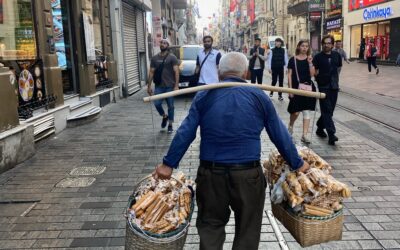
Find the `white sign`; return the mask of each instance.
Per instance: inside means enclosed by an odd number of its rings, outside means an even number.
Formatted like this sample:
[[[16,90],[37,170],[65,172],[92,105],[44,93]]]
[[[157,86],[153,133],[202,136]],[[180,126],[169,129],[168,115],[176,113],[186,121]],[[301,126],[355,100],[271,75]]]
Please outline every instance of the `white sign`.
[[[390,7],[381,7],[377,6],[377,7],[368,8],[363,11],[363,17],[365,21],[368,21],[374,19],[379,19],[381,18],[386,19],[392,15],[393,15],[393,9]]]
[[[95,49],[94,40],[94,33],[92,17],[87,14],[83,12],[83,21],[85,38],[86,52],[87,58],[87,62],[94,62],[96,59]]]

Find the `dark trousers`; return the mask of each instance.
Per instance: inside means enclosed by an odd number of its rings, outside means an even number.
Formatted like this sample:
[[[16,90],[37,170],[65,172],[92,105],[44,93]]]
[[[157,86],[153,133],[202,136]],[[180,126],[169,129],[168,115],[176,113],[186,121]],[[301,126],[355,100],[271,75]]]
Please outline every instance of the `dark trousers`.
[[[319,101],[320,103],[321,115],[317,122],[317,126],[319,130],[327,129],[326,130],[329,136],[335,135],[336,131],[336,130],[333,119],[333,113],[337,102],[338,94],[338,90],[320,88],[319,91],[326,94],[326,98],[324,99],[320,99]]]
[[[376,61],[376,57],[369,57],[367,58],[368,66],[368,71],[371,72],[371,64],[375,69],[377,68]]]
[[[251,72],[251,83],[256,83],[256,79],[258,84],[262,84],[263,73],[264,69],[252,69]]]
[[[281,68],[273,68],[271,69],[272,73],[272,86],[276,86],[277,81],[279,78],[279,87],[283,87],[284,73],[284,67],[279,67]],[[282,93],[280,92],[277,94],[280,96],[282,96]],[[273,91],[271,91],[271,94],[273,94]]]
[[[196,192],[196,198],[198,209],[198,215],[196,225],[200,238],[200,250],[222,250],[226,235],[225,232],[225,227],[229,220],[231,209],[233,210],[235,217],[235,235],[232,249],[237,250],[257,250],[259,245],[265,196],[266,181],[262,171],[261,167],[244,170],[227,171],[210,169],[201,166],[198,170],[196,181],[197,185]]]

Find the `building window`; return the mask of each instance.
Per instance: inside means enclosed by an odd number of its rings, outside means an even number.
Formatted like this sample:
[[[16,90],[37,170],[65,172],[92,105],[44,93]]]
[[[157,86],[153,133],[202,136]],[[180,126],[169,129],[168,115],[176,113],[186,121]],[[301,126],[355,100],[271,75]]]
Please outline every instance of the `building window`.
[[[35,36],[33,21],[32,8],[31,1],[27,0],[0,0],[0,61],[13,60],[20,60],[35,59],[37,55]]]

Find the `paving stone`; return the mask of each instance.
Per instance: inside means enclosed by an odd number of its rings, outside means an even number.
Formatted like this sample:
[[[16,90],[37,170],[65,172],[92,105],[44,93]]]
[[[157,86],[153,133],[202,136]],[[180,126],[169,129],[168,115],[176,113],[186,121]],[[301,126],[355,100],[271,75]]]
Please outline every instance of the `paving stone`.
[[[36,240],[0,240],[0,247],[3,249],[12,249],[27,248],[31,248],[33,244],[34,244]]]
[[[360,240],[357,242],[361,245],[362,249],[382,249],[382,247],[379,243],[378,241],[372,240]]]
[[[373,239],[373,238],[368,232],[362,231],[346,231],[348,232],[343,232],[342,236],[342,240],[360,240],[369,239]]]
[[[87,230],[90,229],[113,229],[118,228],[119,223],[118,222],[108,221],[87,221],[82,225],[81,229]]]
[[[125,229],[100,229],[96,231],[95,237],[125,237]]]
[[[379,241],[385,249],[400,249],[400,243],[395,240],[379,240]]]
[[[109,202],[85,202],[87,203],[82,203],[80,207],[80,208],[84,209],[97,208],[109,208],[113,206],[113,203]]]
[[[108,246],[112,238],[95,238],[97,239],[89,238],[80,238],[76,239],[73,239],[73,240],[70,245],[70,247],[76,248],[74,247],[101,247]]]
[[[371,234],[377,239],[382,240],[380,239],[386,240],[384,239],[392,240],[390,239],[396,240],[400,238],[400,230],[394,231],[390,231],[386,230],[384,231],[371,231]]]
[[[38,239],[32,247],[33,248],[64,248],[69,247],[71,243],[74,240],[70,239]]]

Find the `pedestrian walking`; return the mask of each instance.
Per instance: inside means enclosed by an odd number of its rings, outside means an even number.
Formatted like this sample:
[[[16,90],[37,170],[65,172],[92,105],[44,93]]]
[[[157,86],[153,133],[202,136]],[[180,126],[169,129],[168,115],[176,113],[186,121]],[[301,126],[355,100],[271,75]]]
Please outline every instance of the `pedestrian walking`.
[[[331,35],[327,35],[322,38],[321,44],[322,43],[323,50],[314,57],[313,64],[316,70],[316,80],[318,84],[319,91],[326,94],[326,98],[320,100],[321,115],[317,122],[317,127],[316,134],[320,137],[324,138],[328,137],[328,143],[333,146],[338,139],[339,138],[335,135],[336,131],[333,119],[333,115],[338,96],[339,88],[339,84],[338,67],[342,67],[342,60],[340,54],[335,51],[332,51],[334,44],[334,37]],[[326,130],[328,134],[326,134],[324,130]]]
[[[170,43],[167,39],[163,39],[160,43],[160,48],[161,52],[154,56],[151,60],[147,91],[149,95],[166,93],[175,90],[179,89],[179,66],[178,60],[175,55],[169,52],[169,47]],[[167,103],[168,109],[168,114],[165,113],[163,107],[162,108],[163,99],[154,101],[154,104],[159,114],[162,118],[161,128],[165,128],[168,122],[168,133],[173,133],[174,111],[174,97],[170,97],[165,99]],[[153,80],[155,85],[153,93],[152,84]]]
[[[346,53],[342,47],[342,42],[341,40],[337,40],[336,42],[335,40],[335,48],[332,50],[338,52],[341,56],[343,61],[344,61],[348,64],[350,64],[350,61],[349,61]],[[340,76],[341,70],[342,67],[339,67],[338,70],[339,77]]]
[[[375,68],[376,74],[377,76],[379,73],[379,69],[376,64],[377,52],[377,50],[373,41],[370,41],[365,51],[365,59],[367,60],[368,64],[368,70],[371,74],[371,65]]]
[[[299,89],[311,91],[315,91],[315,87],[311,79],[315,73],[315,69],[312,63],[311,51],[309,41],[307,40],[302,40],[298,42],[296,49],[295,56],[291,58],[288,63],[288,84],[289,88]],[[293,130],[294,124],[301,111],[303,115],[303,133],[301,138],[301,142],[309,144],[311,142],[308,136],[308,132],[310,123],[310,112],[315,110],[316,100],[313,98],[289,94],[289,100],[288,111],[290,114],[290,119],[288,129],[290,134],[293,134]]]
[[[199,51],[196,62],[196,73],[199,77],[198,84],[201,85],[213,83],[219,83],[218,74],[218,67],[221,56],[220,52],[212,47],[213,43],[213,38],[210,36],[203,36],[203,43],[204,49]]]
[[[260,46],[261,42],[261,38],[256,38],[254,42],[254,47],[250,49],[250,53],[249,60],[250,58],[249,64],[249,68],[251,75],[251,83],[255,83],[262,84],[263,74],[265,66],[265,60],[264,56],[266,50],[261,47]]]
[[[285,48],[281,48],[284,44],[283,40],[280,38],[276,38],[275,41],[275,46],[274,48],[270,50],[268,57],[268,69],[270,74],[272,74],[272,86],[276,86],[276,84],[279,78],[279,87],[283,87],[284,73],[285,69],[287,68],[288,62],[288,56]],[[282,93],[278,91],[278,100],[283,101]],[[273,97],[273,91],[270,92],[270,97]]]
[[[173,170],[177,168],[186,151],[195,138],[199,125],[201,134],[200,149],[200,164],[197,174],[196,198],[198,209],[196,225],[200,238],[200,250],[222,249],[226,237],[225,228],[229,220],[232,208],[235,216],[235,235],[232,249],[258,250],[265,197],[266,181],[260,164],[261,144],[260,135],[265,128],[273,143],[293,170],[304,172],[310,167],[300,157],[285,126],[277,114],[269,97],[260,89],[239,86],[198,92],[193,101],[188,114],[177,131],[167,154],[163,159],[163,163],[158,165],[152,176],[157,178],[166,179],[170,178]],[[247,70],[247,59],[244,54],[236,52],[225,54],[221,59],[219,69],[219,75],[223,82],[245,82],[244,78]]]
[[[361,43],[360,41],[359,55],[359,59],[363,59],[364,57],[365,49],[366,45],[365,38],[362,38]]]

